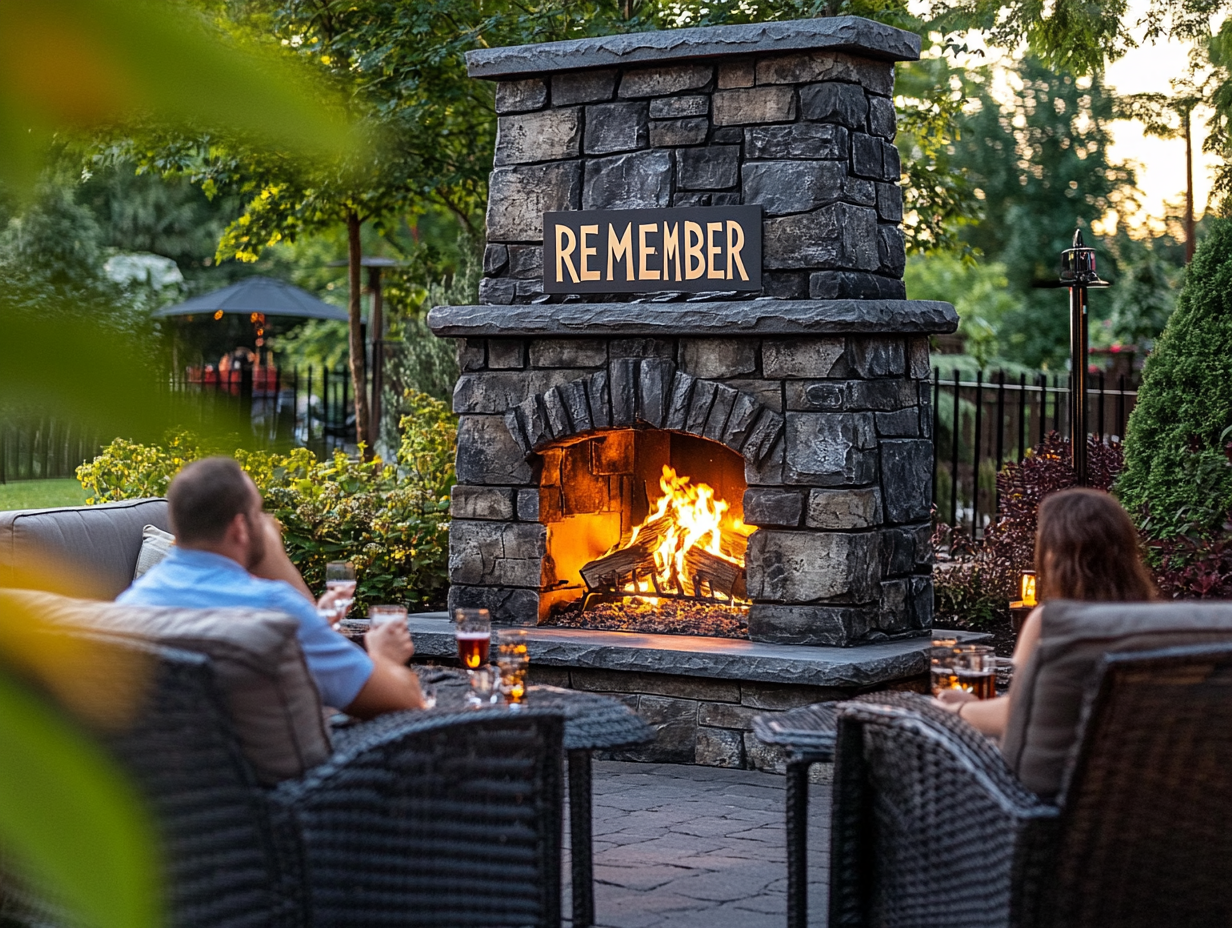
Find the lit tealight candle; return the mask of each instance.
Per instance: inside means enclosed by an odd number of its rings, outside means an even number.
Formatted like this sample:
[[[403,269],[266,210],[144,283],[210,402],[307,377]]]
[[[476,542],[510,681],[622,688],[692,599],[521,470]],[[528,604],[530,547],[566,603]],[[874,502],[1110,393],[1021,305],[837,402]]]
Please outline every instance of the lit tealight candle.
[[[1032,607],[1037,606],[1036,593],[1036,575],[1034,571],[1025,571],[1021,573],[1020,582],[1020,601],[1023,606]]]

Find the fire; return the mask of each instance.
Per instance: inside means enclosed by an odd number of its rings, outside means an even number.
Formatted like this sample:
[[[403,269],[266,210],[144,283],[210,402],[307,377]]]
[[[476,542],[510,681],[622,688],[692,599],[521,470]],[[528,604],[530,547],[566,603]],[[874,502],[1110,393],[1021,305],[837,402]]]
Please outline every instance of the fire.
[[[655,567],[655,579],[660,589],[680,589],[691,579],[685,563],[690,550],[696,547],[743,569],[743,538],[755,531],[740,520],[728,517],[729,503],[716,497],[715,489],[705,483],[692,484],[688,476],[678,475],[673,467],[664,465],[659,483],[663,494],[656,502],[653,510],[642,523],[635,528],[625,547],[632,547],[645,537],[658,539],[651,551]],[[631,583],[624,588],[629,592],[651,592],[654,588],[648,580],[639,580],[636,590]]]

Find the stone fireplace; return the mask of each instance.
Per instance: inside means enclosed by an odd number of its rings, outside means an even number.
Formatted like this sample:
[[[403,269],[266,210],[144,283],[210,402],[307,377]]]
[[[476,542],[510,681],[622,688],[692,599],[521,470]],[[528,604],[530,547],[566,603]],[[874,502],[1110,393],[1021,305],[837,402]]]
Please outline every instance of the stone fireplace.
[[[698,636],[696,646],[664,644],[681,657],[653,667],[664,674],[741,676],[720,654],[722,637],[824,663],[840,648],[922,638],[932,622],[930,523],[933,454],[927,338],[957,328],[950,304],[904,300],[902,209],[893,101],[893,62],[918,57],[917,36],[858,18],[840,18],[638,34],[469,53],[471,75],[496,82],[498,141],[490,189],[480,306],[436,307],[428,319],[436,335],[457,339],[462,373],[453,398],[460,421],[450,537],[450,605],[487,607],[496,622],[536,627],[578,643],[611,630]],[[544,286],[560,259],[544,261],[545,249],[568,248],[569,272],[587,271],[587,228],[545,236],[545,217],[600,210],[682,211],[716,255],[722,225],[702,222],[701,209],[755,207],[760,235],[726,236],[728,248],[760,249],[759,273],[738,280],[712,256],[705,279],[671,289],[667,258],[641,239],[642,257],[613,251],[624,213],[590,254],[609,271],[623,257],[628,276],[662,280],[640,289]],[[871,686],[923,670],[923,653],[910,649],[867,676],[786,671],[780,682]],[[715,529],[679,529],[664,514]],[[779,681],[770,662],[752,678]],[[632,213],[622,244],[637,241]]]

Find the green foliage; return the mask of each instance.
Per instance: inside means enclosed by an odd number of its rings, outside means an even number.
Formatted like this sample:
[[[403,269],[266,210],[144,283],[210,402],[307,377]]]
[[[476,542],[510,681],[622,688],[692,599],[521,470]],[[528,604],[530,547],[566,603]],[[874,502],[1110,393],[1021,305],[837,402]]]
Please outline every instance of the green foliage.
[[[954,255],[934,254],[926,257],[914,255],[908,259],[904,276],[908,295],[910,299],[940,300],[953,303],[959,315],[959,333],[965,337],[967,351],[976,358],[979,368],[995,367],[1002,355],[998,332],[1004,318],[1020,309],[1021,299],[1015,291],[1008,289],[1004,264],[983,261],[964,261]]]
[[[1184,276],[1182,267],[1167,258],[1165,243],[1135,239],[1122,232],[1108,242],[1118,269],[1115,286],[1098,297],[1111,305],[1108,317],[1101,325],[1091,327],[1092,346],[1133,345],[1146,352],[1151,350],[1176,306],[1178,293]]]
[[[266,509],[282,522],[288,553],[311,587],[323,590],[325,562],[342,559],[354,561],[358,574],[357,600],[362,608],[371,603],[404,603],[413,608],[442,604],[447,582],[447,533],[450,489],[454,482],[456,421],[445,404],[426,395],[407,393],[401,426],[402,436],[395,463],[353,461],[339,451],[331,460],[319,461],[309,450],[300,448],[285,454],[236,450],[234,455],[265,496]],[[157,446],[116,440],[76,472],[92,503],[164,495],[171,479],[185,463],[220,451],[186,432],[172,432]]]
[[[1148,516],[1151,535],[1168,539],[1193,523],[1202,531],[1214,531],[1232,509],[1232,468],[1227,467],[1223,445],[1232,417],[1232,221],[1218,221],[1198,248],[1176,308],[1146,365],[1137,404],[1129,419],[1126,440],[1126,469],[1117,485],[1118,494],[1130,512]]]

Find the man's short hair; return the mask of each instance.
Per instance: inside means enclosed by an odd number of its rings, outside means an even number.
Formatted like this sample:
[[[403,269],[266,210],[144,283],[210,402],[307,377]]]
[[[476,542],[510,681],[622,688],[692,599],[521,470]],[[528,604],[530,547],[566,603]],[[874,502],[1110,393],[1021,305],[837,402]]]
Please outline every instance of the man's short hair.
[[[254,489],[236,460],[225,457],[212,457],[199,460],[184,467],[171,482],[167,494],[171,527],[180,543],[218,542],[222,539],[236,515],[250,511],[254,502]]]

